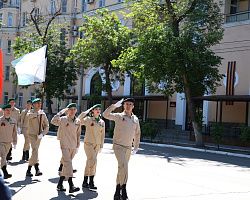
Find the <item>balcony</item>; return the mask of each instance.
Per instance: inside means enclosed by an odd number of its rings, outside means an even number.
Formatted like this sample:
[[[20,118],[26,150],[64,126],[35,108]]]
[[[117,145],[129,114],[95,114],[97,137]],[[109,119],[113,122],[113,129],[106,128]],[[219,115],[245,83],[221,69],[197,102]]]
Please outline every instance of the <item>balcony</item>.
[[[228,23],[238,22],[248,20],[250,19],[250,11],[245,11],[243,12],[238,12],[234,14],[229,14],[225,16],[225,22]]]

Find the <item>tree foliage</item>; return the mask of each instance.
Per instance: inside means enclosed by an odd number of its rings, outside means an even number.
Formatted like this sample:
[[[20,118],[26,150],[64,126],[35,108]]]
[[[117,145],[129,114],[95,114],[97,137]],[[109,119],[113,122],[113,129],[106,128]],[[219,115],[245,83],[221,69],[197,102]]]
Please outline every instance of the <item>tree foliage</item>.
[[[74,85],[77,78],[78,67],[72,62],[66,62],[66,59],[69,55],[69,48],[66,46],[65,39],[62,35],[61,29],[63,25],[52,23],[47,30],[46,36],[45,38],[44,34],[39,34],[37,30],[34,28],[34,24],[31,24],[25,28],[25,31],[21,33],[21,35],[17,37],[14,45],[13,46],[14,54],[16,58],[20,57],[27,53],[34,51],[46,44],[48,48],[47,56],[48,59],[46,71],[46,77],[44,85],[44,90],[46,97],[47,103],[53,98],[63,99],[64,97],[65,91],[69,86]],[[40,25],[39,28],[40,32],[43,33],[46,31],[46,26]]]
[[[101,67],[105,81],[103,81],[103,89],[107,92],[110,99],[112,98],[112,89],[111,85],[113,81],[121,78],[118,70],[112,66],[111,61],[118,58],[122,51],[129,46],[130,36],[130,31],[128,27],[122,25],[118,17],[114,12],[110,12],[106,9],[100,9],[102,10],[97,10],[94,16],[84,16],[84,21],[80,29],[83,33],[83,38],[78,40],[71,50],[71,55],[70,59],[74,61],[78,65],[82,65],[86,68],[91,67]]]
[[[136,36],[135,45],[125,50],[119,58],[112,63],[116,66],[118,66],[125,71],[131,71],[139,77],[147,80],[146,84],[151,91],[160,92],[168,95],[172,95],[176,92],[183,92],[185,93],[190,115],[196,134],[199,138],[197,144],[201,146],[202,142],[201,135],[197,126],[194,102],[192,101],[192,97],[215,92],[217,86],[219,86],[222,76],[219,72],[219,67],[221,63],[221,58],[212,51],[211,47],[219,42],[223,38],[222,17],[218,4],[211,0],[189,0],[175,1],[167,0],[163,1],[155,0],[144,0],[140,1],[130,1],[130,5],[131,11],[128,16],[134,23],[133,34]]]

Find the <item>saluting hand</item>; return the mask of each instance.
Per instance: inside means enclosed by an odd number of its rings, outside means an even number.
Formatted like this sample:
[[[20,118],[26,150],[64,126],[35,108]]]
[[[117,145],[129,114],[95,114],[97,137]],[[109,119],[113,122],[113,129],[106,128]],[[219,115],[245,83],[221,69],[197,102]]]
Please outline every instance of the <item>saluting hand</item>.
[[[68,109],[69,108],[65,108],[63,109],[59,112],[58,113],[57,115],[61,115],[65,113]]]
[[[124,100],[124,98],[122,98],[122,99],[114,104],[113,104],[116,108],[121,107]]]

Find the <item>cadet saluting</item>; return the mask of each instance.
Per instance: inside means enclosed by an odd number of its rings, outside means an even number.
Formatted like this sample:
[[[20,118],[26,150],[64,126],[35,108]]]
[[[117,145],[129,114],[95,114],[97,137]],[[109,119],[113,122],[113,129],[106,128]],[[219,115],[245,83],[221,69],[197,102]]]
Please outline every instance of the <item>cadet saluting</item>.
[[[57,126],[59,126],[58,130],[57,135],[58,140],[60,140],[60,145],[62,153],[62,171],[60,174],[60,178],[57,186],[57,190],[60,191],[66,191],[66,190],[63,186],[63,182],[66,177],[68,179],[69,187],[69,193],[72,193],[80,190],[80,188],[79,187],[75,187],[72,180],[73,174],[72,160],[77,152],[80,145],[80,141],[81,129],[80,121],[79,119],[75,117],[75,115],[77,111],[76,107],[77,107],[75,103],[70,103],[66,108],[62,110],[58,113],[52,118],[51,123]],[[67,116],[59,117],[66,112],[67,110]]]
[[[49,132],[49,123],[45,113],[41,110],[41,104],[42,106],[41,99],[37,98],[32,101],[33,107],[34,109],[29,111],[27,114],[28,120],[28,134],[31,145],[32,150],[32,154],[29,160],[28,170],[27,168],[26,176],[33,176],[32,172],[31,174],[31,170],[32,166],[34,166],[36,171],[35,175],[38,176],[42,175],[42,172],[40,172],[39,168],[38,151],[42,137]]]
[[[26,106],[26,107],[21,113],[20,119],[20,123],[21,133],[22,133],[24,137],[24,141],[23,152],[22,160],[24,160],[28,161],[29,159],[29,155],[30,143],[27,131],[28,129],[28,119],[27,114],[31,109],[32,105],[32,101],[30,100],[28,100]]]
[[[115,121],[114,133],[113,140],[113,146],[114,152],[118,162],[118,172],[116,181],[117,185],[116,186],[116,190],[114,196],[114,200],[120,200],[122,197],[122,200],[127,200],[128,198],[126,189],[126,185],[128,178],[128,163],[130,158],[132,147],[132,143],[134,148],[132,153],[135,154],[138,150],[140,140],[140,136],[141,132],[138,118],[132,113],[134,106],[134,99],[130,98],[126,98],[128,99],[118,101],[115,105],[114,103],[103,112],[103,116],[108,119]],[[124,111],[121,113],[110,113],[114,110],[122,105],[123,105]]]
[[[10,118],[11,110],[11,105],[7,104],[9,105],[5,105],[2,107],[3,111],[3,116],[0,117],[0,147],[1,167],[4,174],[4,179],[6,179],[12,177],[12,175],[7,173],[7,164],[6,157],[11,147],[11,143],[12,143],[14,147],[14,149],[17,143],[17,123],[15,119],[11,117]]]
[[[100,152],[103,147],[104,140],[105,134],[105,122],[100,118],[101,114],[101,104],[97,104],[92,107],[86,111],[81,113],[78,118],[81,120],[81,125],[85,125],[86,127],[85,135],[84,140],[84,148],[87,158],[84,175],[84,180],[82,186],[84,188],[97,189],[97,188],[94,184],[94,177],[96,173],[97,160],[97,156],[98,152]],[[90,178],[89,183],[88,182],[88,177]],[[86,117],[86,116],[89,112],[89,116]]]

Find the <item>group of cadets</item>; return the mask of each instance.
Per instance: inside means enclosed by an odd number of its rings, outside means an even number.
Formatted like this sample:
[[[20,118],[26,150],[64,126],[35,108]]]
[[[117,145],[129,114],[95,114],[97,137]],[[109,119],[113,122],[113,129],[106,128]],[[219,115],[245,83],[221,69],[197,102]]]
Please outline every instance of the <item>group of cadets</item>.
[[[72,161],[80,146],[81,126],[85,126],[86,128],[84,139],[84,149],[87,158],[84,173],[84,179],[82,185],[83,188],[88,188],[94,190],[98,189],[94,183],[94,179],[96,172],[97,160],[97,156],[101,151],[103,147],[105,135],[105,123],[101,115],[101,104],[97,104],[76,116],[78,106],[74,103],[70,103],[52,118],[51,124],[58,126],[57,137],[59,141],[62,154],[60,162],[59,173],[60,177],[57,186],[57,191],[66,191],[63,185],[63,181],[67,180],[69,184],[69,194],[80,190],[80,187],[75,187],[72,180],[73,174],[76,170],[73,170]],[[25,108],[20,114],[20,110],[15,107],[15,99],[9,99],[8,104],[3,106],[0,112],[0,150],[1,168],[3,172],[4,180],[13,176],[7,172],[7,160],[11,160],[11,149],[16,148],[17,140],[17,134],[23,134],[24,138],[23,155],[21,160],[28,161],[28,168],[26,172],[26,176],[32,177],[32,168],[34,165],[35,171],[35,176],[43,175],[39,168],[39,163],[38,152],[41,140],[49,131],[49,122],[42,108],[41,98],[37,98],[32,101],[28,100]],[[107,108],[103,113],[104,117],[115,122],[113,141],[113,150],[118,163],[118,169],[116,181],[116,188],[114,196],[114,200],[128,200],[126,185],[128,178],[128,164],[131,153],[134,154],[138,151],[140,139],[140,127],[138,118],[134,115],[132,111],[134,107],[134,99],[128,98],[121,100]],[[123,106],[124,111],[120,113],[113,113],[114,109]],[[30,157],[30,146],[32,151]]]

